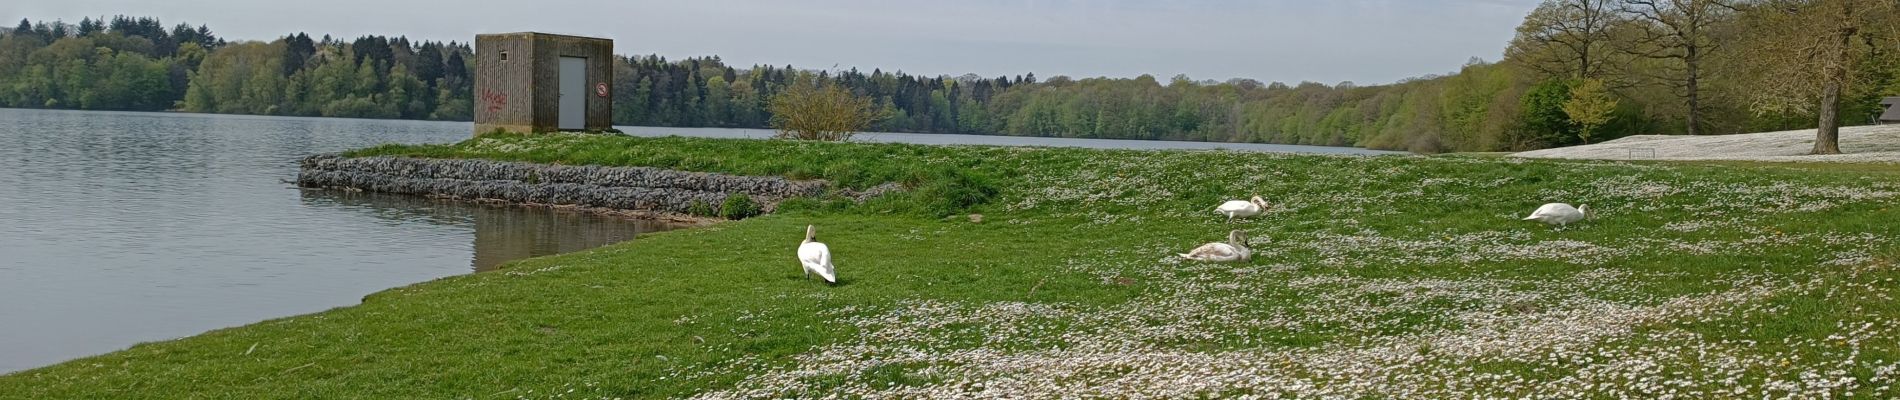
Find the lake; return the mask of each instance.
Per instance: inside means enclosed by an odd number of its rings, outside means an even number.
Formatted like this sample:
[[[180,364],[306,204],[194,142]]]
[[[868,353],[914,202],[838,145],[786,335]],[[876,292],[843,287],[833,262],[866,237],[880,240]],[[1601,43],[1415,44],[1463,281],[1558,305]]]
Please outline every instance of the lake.
[[[450,143],[470,136],[470,123],[156,113],[131,113],[0,109],[0,374],[124,348],[136,343],[188,336],[210,330],[356,304],[364,295],[385,289],[494,267],[511,260],[580,250],[632,239],[640,233],[672,229],[666,224],[536,208],[482,205],[409,196],[299,189],[285,182],[295,177],[299,157],[385,143]],[[940,144],[986,144],[1155,149],[1194,148],[1357,154],[1386,153],[1348,148],[1247,144],[877,133],[860,136],[861,140]],[[629,134],[647,136],[765,137],[768,130],[623,127]]]

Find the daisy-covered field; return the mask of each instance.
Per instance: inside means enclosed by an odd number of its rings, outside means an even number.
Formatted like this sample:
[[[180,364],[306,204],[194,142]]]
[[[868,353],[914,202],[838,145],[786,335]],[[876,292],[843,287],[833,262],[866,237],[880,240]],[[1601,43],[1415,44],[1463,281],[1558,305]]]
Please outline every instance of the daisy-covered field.
[[[1201,151],[1126,151],[576,136],[484,136],[452,146],[384,146],[356,153],[663,167],[698,171],[830,179],[858,189],[893,180],[912,189],[860,204],[837,199],[803,199],[782,204],[775,215],[653,235],[629,244],[518,262],[500,270],[374,293],[358,306],[227,329],[0,377],[0,398],[454,398],[487,399],[706,398],[1618,398],[1753,399],[1894,398],[1900,390],[1900,168],[1858,165],[1621,163],[1442,156],[1347,157]],[[802,279],[793,253],[809,223],[834,252],[840,285]],[[1184,262],[1174,255],[1245,229],[1254,260],[1236,265]],[[1547,201],[1588,205],[1595,218],[1559,230],[1519,219]],[[1272,205],[1263,216],[1227,223],[1214,205],[1259,194]]]

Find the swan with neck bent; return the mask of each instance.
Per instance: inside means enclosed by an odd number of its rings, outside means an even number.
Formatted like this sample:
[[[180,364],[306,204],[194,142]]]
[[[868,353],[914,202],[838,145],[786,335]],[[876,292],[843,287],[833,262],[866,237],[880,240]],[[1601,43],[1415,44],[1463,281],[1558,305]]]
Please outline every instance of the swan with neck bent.
[[[1229,233],[1228,242],[1224,243],[1217,242],[1205,244],[1179,256],[1186,259],[1205,262],[1224,263],[1246,262],[1251,260],[1251,250],[1247,247],[1245,234],[1240,230],[1234,230]]]
[[[1245,201],[1239,200],[1233,200],[1227,201],[1217,207],[1216,211],[1227,216],[1230,223],[1236,218],[1241,218],[1257,216],[1263,213],[1267,207],[1267,203],[1259,196],[1254,196],[1249,200]]]
[[[1575,207],[1565,203],[1551,203],[1543,205],[1521,220],[1533,220],[1560,227],[1566,227],[1570,223],[1585,219],[1589,216],[1587,209],[1587,204]]]
[[[827,282],[832,284],[836,283],[835,271],[831,259],[831,254],[826,244],[817,241],[814,225],[808,225],[805,238],[797,250],[798,259],[802,265],[806,279],[815,273]]]

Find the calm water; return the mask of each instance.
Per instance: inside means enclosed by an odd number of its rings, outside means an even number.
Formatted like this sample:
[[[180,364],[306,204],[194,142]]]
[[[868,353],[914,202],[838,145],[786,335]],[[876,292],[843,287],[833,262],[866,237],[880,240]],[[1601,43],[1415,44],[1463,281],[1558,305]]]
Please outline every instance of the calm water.
[[[469,136],[469,123],[205,115],[22,110],[0,109],[0,374],[119,349],[136,343],[187,336],[208,330],[356,304],[365,293],[492,267],[509,260],[579,250],[631,239],[638,233],[668,229],[662,224],[530,208],[475,205],[416,197],[298,189],[289,184],[301,156],[384,143],[449,143]],[[1371,154],[1381,152],[1328,147],[879,133],[859,136],[862,140],[922,143],[1069,146],[1109,148],[1224,148],[1241,150]],[[628,133],[645,136],[769,137],[768,130],[627,128]]]
[[[509,260],[583,249],[630,239],[641,232],[665,229],[662,224],[530,208],[475,205],[416,197],[299,189],[283,182],[294,177],[299,156],[389,142],[415,143],[452,142],[469,136],[469,123],[17,110],[0,109],[0,373],[116,350],[135,343],[193,335],[203,331],[356,304],[366,293],[491,267]]]

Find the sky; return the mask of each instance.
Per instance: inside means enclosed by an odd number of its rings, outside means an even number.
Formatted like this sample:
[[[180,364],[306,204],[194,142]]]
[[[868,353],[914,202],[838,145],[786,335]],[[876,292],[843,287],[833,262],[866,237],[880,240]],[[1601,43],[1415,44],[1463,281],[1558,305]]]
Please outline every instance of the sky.
[[[894,0],[630,0],[608,1],[542,0],[507,1],[485,0],[436,1],[368,0],[270,1],[240,0],[25,0],[0,2],[0,20],[10,27],[20,19],[78,21],[85,16],[155,16],[168,26],[182,22],[209,25],[214,33],[229,40],[271,40],[296,31],[350,38],[370,34],[406,36],[413,40],[470,41],[478,33],[534,31],[614,38],[617,53],[631,55],[656,54],[672,59],[716,55],[735,67],[766,64],[811,69],[879,69],[925,75],[1016,75],[1031,71],[1039,77],[1132,77],[1147,73],[1163,80],[1181,73],[1197,80],[1247,78],[1263,81],[1379,84],[1422,75],[1452,73],[1473,57],[1497,61],[1516,28],[1538,0],[1157,0],[970,0],[948,1]]]

